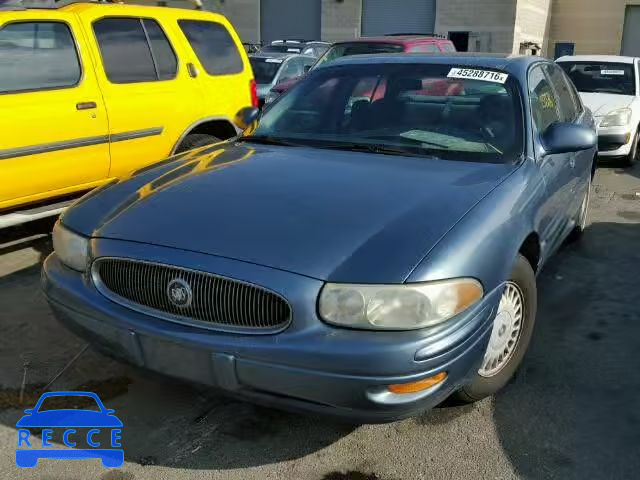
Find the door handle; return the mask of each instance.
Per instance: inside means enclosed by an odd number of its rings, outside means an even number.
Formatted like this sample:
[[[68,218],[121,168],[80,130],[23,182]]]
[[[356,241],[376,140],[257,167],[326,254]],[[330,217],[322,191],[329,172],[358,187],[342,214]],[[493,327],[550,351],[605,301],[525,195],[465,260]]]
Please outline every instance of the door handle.
[[[188,74],[189,72],[190,77],[195,78],[198,76],[198,71],[194,64],[189,62],[186,66],[187,66]]]
[[[574,155],[571,155],[569,161],[570,166],[571,168],[575,168],[575,163],[576,163]]]
[[[85,110],[98,108],[96,102],[90,102],[81,102],[76,104],[76,109],[79,110]]]

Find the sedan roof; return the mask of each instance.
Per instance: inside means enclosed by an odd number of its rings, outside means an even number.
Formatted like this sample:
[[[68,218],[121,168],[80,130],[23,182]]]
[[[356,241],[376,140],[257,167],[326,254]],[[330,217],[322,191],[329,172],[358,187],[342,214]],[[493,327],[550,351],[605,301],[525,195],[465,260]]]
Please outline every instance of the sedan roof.
[[[540,57],[535,56],[492,54],[487,54],[463,52],[464,53],[449,53],[445,55],[439,54],[411,54],[393,53],[358,55],[348,56],[339,58],[327,63],[327,67],[342,65],[356,64],[385,63],[408,63],[455,64],[469,66],[503,69],[510,65],[521,64],[529,64],[544,60]]]
[[[564,56],[557,59],[556,62],[593,62],[616,63],[632,64],[637,57],[622,56],[606,55],[576,55],[574,56]]]
[[[403,45],[409,43],[413,43],[423,41],[439,41],[448,40],[442,37],[427,34],[423,35],[419,35],[395,35],[381,36],[361,37],[338,42],[335,44],[364,43],[386,43]]]

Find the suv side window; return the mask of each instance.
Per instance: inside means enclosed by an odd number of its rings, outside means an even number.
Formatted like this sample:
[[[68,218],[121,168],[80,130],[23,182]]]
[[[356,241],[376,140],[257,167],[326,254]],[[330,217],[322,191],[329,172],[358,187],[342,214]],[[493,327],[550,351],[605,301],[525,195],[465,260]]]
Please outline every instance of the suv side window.
[[[280,82],[300,76],[303,74],[303,64],[301,58],[292,58],[287,61],[280,74],[278,80]]]
[[[93,27],[101,54],[106,76],[113,83],[119,84],[156,81],[174,78],[177,72],[177,58],[166,36],[156,21],[149,19],[107,17],[94,22]]]
[[[558,101],[554,92],[541,66],[538,65],[532,68],[529,74],[529,87],[531,107],[534,123],[538,132],[542,133],[552,124],[560,121],[560,117],[558,107]]]
[[[453,53],[457,51],[453,43],[449,41],[444,42],[440,43],[440,47],[443,52],[449,53]]]
[[[62,88],[75,86],[81,80],[81,68],[72,33],[67,25],[61,22],[45,21],[10,23],[0,29],[0,93]]]
[[[236,74],[242,72],[243,68],[243,63],[232,37],[225,27],[221,24],[209,21],[189,20],[179,20],[178,23],[201,63],[208,74],[213,75],[219,75]]]
[[[428,43],[424,44],[419,44],[412,47],[409,51],[409,53],[440,53],[439,49],[435,43]]]
[[[560,67],[548,63],[545,67],[550,81],[557,96],[561,115],[561,120],[565,122],[574,122],[579,117],[579,104],[576,103],[571,86],[569,83]]]

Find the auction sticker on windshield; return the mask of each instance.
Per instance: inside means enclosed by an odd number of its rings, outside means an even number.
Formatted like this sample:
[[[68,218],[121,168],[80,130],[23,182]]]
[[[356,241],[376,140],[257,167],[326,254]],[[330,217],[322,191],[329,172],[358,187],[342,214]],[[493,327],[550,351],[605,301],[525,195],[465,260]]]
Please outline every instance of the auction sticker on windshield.
[[[452,68],[447,76],[448,78],[469,79],[485,81],[503,84],[508,80],[508,74],[493,71],[462,68]]]
[[[625,71],[623,70],[601,70],[601,75],[610,76],[623,76],[625,75]]]

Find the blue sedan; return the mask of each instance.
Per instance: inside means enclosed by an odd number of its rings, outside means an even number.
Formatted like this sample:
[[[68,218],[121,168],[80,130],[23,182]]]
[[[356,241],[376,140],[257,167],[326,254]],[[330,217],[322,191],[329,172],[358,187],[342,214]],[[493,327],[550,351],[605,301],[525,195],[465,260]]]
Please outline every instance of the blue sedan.
[[[356,422],[385,422],[416,415],[452,396],[469,403],[495,393],[507,383],[522,361],[533,333],[536,314],[536,275],[567,238],[578,239],[585,229],[596,147],[594,121],[561,68],[538,57],[379,55],[344,58],[317,69],[259,116],[255,109],[242,109],[235,121],[246,129],[238,138],[184,153],[88,194],[64,214],[53,231],[54,253],[44,262],[43,289],[58,319],[100,349],[135,365],[217,388],[243,399],[287,409],[336,415]]]

